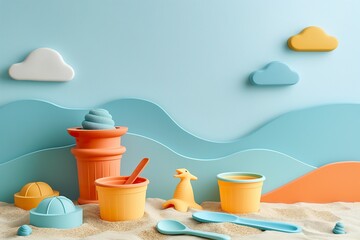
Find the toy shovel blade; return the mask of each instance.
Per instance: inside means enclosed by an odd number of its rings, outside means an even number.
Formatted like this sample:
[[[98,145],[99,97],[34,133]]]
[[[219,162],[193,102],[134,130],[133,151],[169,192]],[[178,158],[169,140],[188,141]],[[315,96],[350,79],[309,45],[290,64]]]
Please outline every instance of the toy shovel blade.
[[[241,225],[257,228],[261,230],[270,230],[291,233],[296,233],[301,231],[301,229],[298,225],[282,222],[278,222],[262,220],[251,219],[238,217],[238,216],[230,214],[217,212],[200,211],[193,213],[192,217],[196,220],[200,222],[213,222],[218,223],[225,222],[229,222]]]

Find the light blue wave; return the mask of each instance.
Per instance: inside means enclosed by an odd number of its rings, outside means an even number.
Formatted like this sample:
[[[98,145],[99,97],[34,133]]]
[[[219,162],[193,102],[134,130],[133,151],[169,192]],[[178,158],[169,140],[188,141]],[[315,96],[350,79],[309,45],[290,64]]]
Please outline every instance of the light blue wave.
[[[66,129],[70,127],[79,126],[87,110],[72,110],[60,107],[46,102],[34,100],[24,100],[22,101],[17,101],[0,107],[0,117],[1,121],[0,128],[0,163],[3,163],[15,158],[38,150],[69,145],[74,143],[74,139],[69,135],[67,133]]]
[[[199,178],[191,183],[193,187],[197,201],[218,201],[219,197],[216,176],[220,172],[239,171],[257,172],[265,175],[267,179],[264,184],[263,193],[268,192],[283,185],[288,182],[315,169],[312,167],[284,154],[269,150],[261,149],[253,149],[239,152],[230,156],[208,161],[196,160],[182,156],[156,141],[138,135],[128,134],[122,140],[127,149],[121,161],[121,175],[129,175],[143,157],[150,157],[150,162],[142,174],[150,180],[147,196],[165,199],[171,198],[179,179],[173,177],[176,168],[186,168]],[[43,181],[48,183],[61,194],[75,200],[78,196],[78,187],[76,161],[70,152],[71,146],[66,146],[38,151],[20,157],[0,165],[0,175],[4,180],[9,178],[9,181],[0,181],[0,201],[12,202],[14,193],[18,192],[25,183],[36,181]]]
[[[76,162],[70,151],[71,147],[67,146],[68,147],[61,147],[42,150],[27,154],[5,163],[0,164],[0,174],[2,181],[0,181],[0,201],[9,202],[14,202],[13,195],[21,190],[22,187],[27,183],[41,181],[48,183],[54,190],[60,191],[60,193],[72,199],[77,199],[78,195],[77,167]]]

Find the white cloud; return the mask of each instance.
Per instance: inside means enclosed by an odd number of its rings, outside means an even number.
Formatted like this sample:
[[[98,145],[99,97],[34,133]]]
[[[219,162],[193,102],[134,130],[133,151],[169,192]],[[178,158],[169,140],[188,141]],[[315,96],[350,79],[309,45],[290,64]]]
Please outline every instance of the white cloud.
[[[20,63],[13,64],[9,69],[9,74],[13,79],[20,80],[48,81],[68,81],[73,79],[75,73],[72,67],[66,63],[64,61],[61,55],[56,51],[52,49],[48,48],[38,48],[30,53],[24,61]]]

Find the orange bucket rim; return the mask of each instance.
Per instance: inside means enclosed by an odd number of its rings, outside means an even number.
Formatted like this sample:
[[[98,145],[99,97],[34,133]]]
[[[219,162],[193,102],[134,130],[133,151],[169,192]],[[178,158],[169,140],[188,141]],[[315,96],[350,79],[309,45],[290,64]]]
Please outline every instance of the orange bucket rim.
[[[81,127],[76,127],[68,128],[67,130],[70,132],[82,132],[86,131],[85,132],[89,131],[94,132],[107,132],[116,130],[119,131],[127,131],[128,129],[128,127],[122,126],[116,126],[112,129],[85,129]]]
[[[95,180],[95,185],[100,187],[113,188],[135,188],[145,186],[147,186],[150,182],[147,178],[141,177],[137,177],[137,178],[133,184],[123,184],[119,182],[123,182],[123,183],[130,177],[128,176],[109,176],[111,177],[106,177],[100,178]],[[120,183],[115,183],[118,182]]]
[[[114,137],[118,137],[123,135],[127,133],[128,129],[128,127],[122,126],[115,126],[115,128],[111,129],[85,129],[81,127],[68,128],[67,131],[70,135],[76,138],[85,138],[83,137],[90,138],[95,138]]]

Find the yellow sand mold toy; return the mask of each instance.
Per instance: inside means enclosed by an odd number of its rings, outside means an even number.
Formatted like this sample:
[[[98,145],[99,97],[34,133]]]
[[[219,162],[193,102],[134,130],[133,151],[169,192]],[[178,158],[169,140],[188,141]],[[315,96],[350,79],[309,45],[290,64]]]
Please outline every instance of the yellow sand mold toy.
[[[25,210],[29,210],[33,208],[36,208],[41,201],[46,198],[50,197],[59,196],[59,192],[52,189],[47,183],[43,182],[31,182],[24,185],[20,191],[20,192],[14,194],[14,205]]]
[[[177,174],[173,176],[181,179],[176,188],[172,199],[168,200],[164,203],[163,204],[163,208],[168,208],[173,206],[176,210],[183,212],[187,212],[188,208],[202,209],[200,205],[195,202],[194,197],[192,186],[190,181],[193,180],[197,180],[197,177],[191,174],[187,169],[183,168],[176,170]]]

